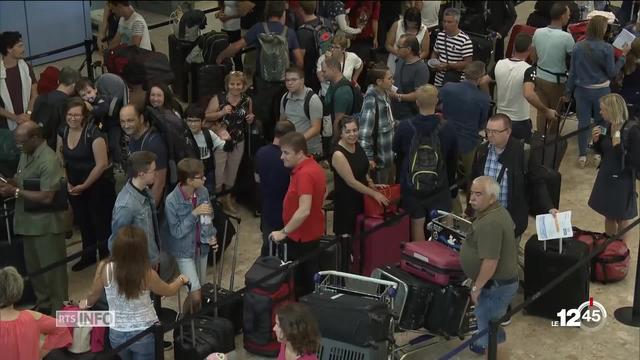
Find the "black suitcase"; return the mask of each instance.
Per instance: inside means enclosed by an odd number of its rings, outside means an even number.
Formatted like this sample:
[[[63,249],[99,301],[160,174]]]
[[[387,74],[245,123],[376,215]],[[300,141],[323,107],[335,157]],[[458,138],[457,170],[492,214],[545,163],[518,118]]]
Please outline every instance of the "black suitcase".
[[[432,333],[446,337],[459,337],[461,338],[467,334],[469,330],[469,321],[471,314],[470,292],[468,288],[463,286],[450,285],[443,287],[435,293],[430,303],[424,319],[424,328]]]
[[[193,316],[190,321],[183,321],[174,332],[174,359],[193,359],[204,360],[209,355],[214,352],[227,353],[235,350],[235,333],[234,324],[226,318],[218,317],[217,304],[217,294],[214,290],[213,295],[213,315],[206,315],[201,313]],[[180,311],[182,303],[179,291],[178,293],[178,304],[177,309]],[[191,312],[193,315],[193,308]]]
[[[168,37],[169,64],[175,76],[172,86],[173,93],[181,100],[185,102],[189,102],[189,71],[190,65],[186,63],[186,58],[190,53],[196,44],[195,42],[180,40],[177,39],[175,35],[171,34]]]
[[[560,250],[560,241],[554,240],[544,241],[538,241],[537,235],[533,235],[527,242],[525,246],[525,265],[524,269],[525,283],[524,289],[525,299],[529,299],[541,289],[584,257],[589,255],[589,249],[585,243],[571,239],[565,239]],[[527,314],[539,316],[557,320],[557,313],[563,309],[575,309],[589,299],[590,262],[575,271],[560,284],[528,306],[526,310]]]
[[[367,347],[374,343],[388,339],[392,316],[387,304],[378,300],[344,293],[318,291],[300,298],[300,302],[308,306],[318,322],[320,333],[327,338],[357,346]]]
[[[233,241],[237,233],[235,228],[232,234],[229,230],[229,226],[233,226],[230,219],[234,219],[237,223],[239,229],[241,219],[227,214],[225,224],[222,229],[218,228],[217,237],[219,240],[219,248],[216,254],[212,256],[212,250],[209,254],[213,264],[214,272],[214,283],[207,283],[202,286],[202,297],[203,307],[207,304],[213,304],[217,294],[217,303],[221,304],[213,308],[218,311],[218,316],[230,320],[233,324],[235,333],[240,333],[242,329],[243,319],[243,300],[242,295],[234,291],[234,281],[238,252],[238,240],[235,238],[231,268],[231,272],[228,289],[222,288],[222,277],[224,266],[224,253],[229,243]],[[212,314],[212,312],[205,309],[204,314]],[[215,280],[216,274],[216,263],[218,263],[217,271],[217,281]],[[220,214],[218,212],[214,219]]]
[[[401,329],[414,330],[421,328],[423,326],[425,315],[435,294],[440,291],[440,286],[435,284],[429,283],[402,270],[396,265],[386,265],[373,271],[372,277],[395,282],[398,283],[398,288],[394,303],[394,308],[395,316],[399,317],[398,325]]]
[[[556,123],[556,135],[548,135],[546,127],[542,132],[536,131],[533,133],[529,143],[531,148],[530,150],[529,161],[535,164],[540,164],[557,171],[566,153],[568,144],[566,138],[556,142],[556,138],[562,131],[570,110],[572,102],[566,104],[565,110],[561,110],[562,102],[560,101],[556,107],[557,114],[562,114]]]
[[[320,271],[332,270],[336,270],[341,271],[344,264],[342,262],[343,246],[340,240],[333,245],[328,248],[324,251],[320,253],[318,258],[319,266]],[[335,240],[337,238],[334,236],[322,236],[320,239],[320,247],[321,247]]]

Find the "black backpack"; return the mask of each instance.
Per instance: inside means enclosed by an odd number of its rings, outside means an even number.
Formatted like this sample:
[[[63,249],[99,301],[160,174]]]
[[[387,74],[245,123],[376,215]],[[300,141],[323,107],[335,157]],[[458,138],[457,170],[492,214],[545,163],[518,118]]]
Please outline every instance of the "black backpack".
[[[191,143],[188,136],[186,136],[186,131],[190,131],[183,119],[183,126],[182,133],[170,126],[164,121],[160,112],[152,107],[147,106],[145,110],[144,115],[150,125],[162,138],[167,148],[168,168],[168,184],[177,184],[177,163],[184,158],[192,158],[199,159],[199,153],[194,150],[198,147]],[[145,135],[142,141],[142,148],[146,142],[153,131],[148,131]]]
[[[627,121],[624,125],[620,131],[621,138],[622,160],[622,168],[630,167],[635,179],[640,180],[640,169],[635,168],[632,164],[634,163],[629,159],[630,155],[629,150],[630,145],[629,142],[629,138],[631,130],[635,127],[640,127],[640,120],[636,118]]]
[[[409,154],[409,170],[408,168],[409,183],[414,193],[420,196],[428,196],[440,190],[444,184],[446,177],[446,173],[440,143],[439,133],[442,126],[442,122],[429,134],[420,134],[413,123],[413,119],[408,121],[414,132]]]

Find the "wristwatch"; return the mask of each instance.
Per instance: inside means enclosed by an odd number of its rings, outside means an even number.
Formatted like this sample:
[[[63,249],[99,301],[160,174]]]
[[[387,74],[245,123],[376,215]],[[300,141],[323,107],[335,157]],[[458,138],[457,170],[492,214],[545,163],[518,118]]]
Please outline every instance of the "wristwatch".
[[[283,227],[281,231],[285,236],[288,236],[289,232],[285,230],[285,227]]]

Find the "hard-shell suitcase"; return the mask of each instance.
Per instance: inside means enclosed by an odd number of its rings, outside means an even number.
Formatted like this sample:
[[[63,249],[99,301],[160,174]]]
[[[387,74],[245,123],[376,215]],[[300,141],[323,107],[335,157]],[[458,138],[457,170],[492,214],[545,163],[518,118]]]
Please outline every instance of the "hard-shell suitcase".
[[[214,312],[213,316],[201,314],[193,315],[193,309],[191,309],[192,318],[188,321],[183,321],[174,332],[174,359],[200,359],[204,360],[210,354],[215,352],[226,353],[235,350],[235,333],[233,323],[229,320],[224,318],[218,317],[217,306],[217,295],[214,291]],[[178,293],[178,304],[177,309],[180,311],[182,303],[179,291]],[[191,288],[188,284],[188,292]]]
[[[245,275],[245,283],[247,290],[244,296],[243,309],[243,338],[244,348],[251,353],[262,356],[275,357],[278,353],[280,345],[275,336],[272,329],[275,324],[275,312],[281,306],[294,300],[294,288],[292,278],[289,274],[283,273],[262,282],[263,277],[289,265],[276,256],[259,257]],[[283,259],[287,260],[287,247],[285,243]]]
[[[469,331],[469,323],[472,316],[470,296],[469,288],[462,286],[450,285],[442,288],[434,294],[433,298],[430,303],[424,319],[424,327],[431,333],[448,337],[464,337]]]
[[[369,276],[374,268],[387,264],[400,262],[401,244],[410,241],[410,221],[407,213],[391,225],[382,227],[362,239],[360,234],[383,223],[387,219],[380,217],[369,217],[361,214],[357,216],[355,233],[353,238],[352,247],[353,254],[351,268],[351,272],[364,275]]]
[[[459,254],[454,250],[447,246],[438,242],[432,241],[418,241],[404,244],[402,251],[401,263],[401,269],[430,282],[443,286],[464,281],[466,277],[461,267]]]
[[[390,309],[385,303],[375,299],[343,293],[338,293],[327,291],[319,291],[307,295],[300,298],[300,302],[307,305],[318,321],[320,333],[327,338],[348,343],[353,345],[366,347],[376,342],[383,341],[388,338],[391,315]]]
[[[203,305],[214,303],[216,294],[218,305],[213,308],[218,310],[218,316],[229,320],[233,323],[235,332],[240,333],[242,329],[243,319],[243,300],[242,295],[234,291],[234,278],[237,260],[239,242],[236,235],[238,233],[234,231],[232,236],[226,236],[228,233],[227,229],[230,224],[230,220],[226,220],[223,231],[218,231],[217,238],[220,242],[218,251],[220,255],[216,254],[211,256],[212,260],[219,260],[218,272],[216,282],[215,275],[216,269],[214,265],[214,279],[213,283],[207,283],[202,286],[202,299]],[[235,237],[235,242],[231,267],[231,272],[228,289],[222,288],[222,277],[224,266],[224,253],[228,245]],[[242,220],[227,214],[227,219],[232,218],[237,222],[238,226],[237,231]],[[217,294],[213,293],[217,291]]]
[[[440,291],[440,286],[430,283],[402,270],[396,265],[386,265],[380,268],[376,268],[373,272],[371,277],[396,282],[398,287],[393,306],[394,317],[399,319],[398,324],[401,329],[410,330],[415,330],[423,326],[424,318],[434,294]]]
[[[186,63],[186,58],[195,46],[195,42],[177,39],[173,33],[168,36],[168,51],[169,61],[171,69],[175,76],[172,86],[172,90],[177,97],[183,101],[188,102],[189,100],[189,71],[190,65]]]
[[[541,289],[583,258],[589,255],[588,244],[573,239],[538,241],[538,237],[534,233],[525,245],[525,264],[524,268],[525,284],[524,289],[525,299],[529,299]],[[575,309],[589,299],[589,291],[590,265],[588,261],[548,293],[540,297],[526,308],[527,314],[557,319],[557,313],[563,309]]]

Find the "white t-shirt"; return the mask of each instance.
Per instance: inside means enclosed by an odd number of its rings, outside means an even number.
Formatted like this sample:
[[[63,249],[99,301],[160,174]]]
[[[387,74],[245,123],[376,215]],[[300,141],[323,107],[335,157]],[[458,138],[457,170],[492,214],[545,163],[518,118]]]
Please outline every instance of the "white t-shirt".
[[[221,139],[212,131],[204,128],[201,132],[193,134],[195,140],[197,144],[200,151],[200,159],[203,160],[210,158],[211,152],[207,145],[203,132],[204,131],[209,131],[212,139],[213,147],[213,151],[222,150],[226,142]]]
[[[118,31],[121,35],[121,43],[129,45],[133,45],[132,40],[133,36],[143,36],[139,47],[151,51],[152,51],[149,31],[145,20],[139,13],[135,12],[128,19],[120,18],[118,26]]]
[[[238,10],[239,1],[230,1],[224,0],[224,14],[227,16],[233,16],[238,15],[239,9]],[[241,29],[241,20],[238,16],[238,18],[234,18],[222,23],[222,29],[228,31],[236,31]]]
[[[347,80],[352,80],[352,77],[355,70],[361,68],[363,64],[362,60],[354,53],[345,51],[345,61],[342,63],[343,67],[343,74]],[[330,85],[330,81],[322,81],[321,84],[321,88],[320,95],[322,96],[326,95],[326,93]],[[318,58],[317,67],[317,72],[322,72],[322,62],[324,62],[326,56],[323,54]]]
[[[430,28],[438,25],[438,17],[440,6],[441,1],[422,1],[422,7],[421,12],[422,24]]]
[[[531,118],[530,105],[523,94],[523,85],[525,77],[525,73],[532,66],[525,61],[514,61],[510,59],[501,59],[496,65],[494,70],[497,92],[497,113],[503,113],[509,116],[512,121],[519,121],[526,120]]]

